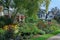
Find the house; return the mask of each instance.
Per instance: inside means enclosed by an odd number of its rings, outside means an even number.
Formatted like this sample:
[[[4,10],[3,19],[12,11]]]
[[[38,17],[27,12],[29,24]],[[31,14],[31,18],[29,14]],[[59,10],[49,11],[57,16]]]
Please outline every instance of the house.
[[[54,15],[50,10],[47,15],[46,13],[47,17],[47,20],[52,20],[54,17]]]
[[[42,10],[39,10],[38,14],[38,18],[41,19],[45,20],[46,14],[44,9],[40,9]]]
[[[56,7],[54,8],[52,8],[51,11],[54,15],[54,19],[57,20],[59,20],[60,18],[60,9]]]
[[[52,20],[54,18],[54,14],[50,11],[49,10],[48,14],[46,13],[44,9],[41,9],[38,13],[38,15],[39,19],[46,20]]]
[[[0,16],[9,15],[10,15],[11,16],[14,11],[14,9],[10,8],[9,9],[9,14],[8,13],[8,9],[5,7],[4,9],[2,5],[0,5]]]
[[[14,13],[14,8],[9,8],[9,15],[12,15],[13,11]],[[4,11],[4,15],[8,15],[8,8],[5,7],[3,13]]]
[[[14,5],[15,5],[13,0],[10,0],[9,7],[9,9],[6,7],[6,2],[8,1],[2,0],[4,1],[0,1],[0,16],[9,15],[11,16],[14,11],[14,7],[13,9]],[[3,4],[5,5],[3,8]],[[8,11],[8,9],[9,10],[9,14]],[[2,3],[2,2],[3,2],[4,3]]]

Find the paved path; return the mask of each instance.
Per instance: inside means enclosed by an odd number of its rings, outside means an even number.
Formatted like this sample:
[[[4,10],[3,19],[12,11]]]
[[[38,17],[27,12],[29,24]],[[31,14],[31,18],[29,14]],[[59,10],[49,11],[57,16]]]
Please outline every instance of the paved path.
[[[47,39],[49,40],[60,40],[60,34],[57,35],[50,38]]]

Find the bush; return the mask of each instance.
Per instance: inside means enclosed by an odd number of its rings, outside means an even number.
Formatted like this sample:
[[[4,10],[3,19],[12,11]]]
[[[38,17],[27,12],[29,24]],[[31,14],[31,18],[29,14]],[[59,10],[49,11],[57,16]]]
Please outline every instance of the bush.
[[[5,24],[5,22],[4,21],[0,21],[0,28],[2,28]]]
[[[10,29],[6,31],[5,35],[5,39],[8,40],[13,39],[14,38],[13,34],[14,36],[14,32],[13,29]]]
[[[45,34],[45,31],[40,30],[40,33],[38,34],[43,35]]]
[[[6,31],[2,29],[0,29],[0,40],[10,40],[10,38],[14,38],[13,35],[13,31]]]
[[[60,29],[60,28],[56,23],[52,23],[50,27],[49,26],[49,30],[51,30],[50,34],[51,33],[55,32],[55,31]]]
[[[39,20],[37,25],[39,29],[43,30],[41,32],[43,33],[41,34],[48,33],[50,32],[48,24],[42,20]]]
[[[55,35],[60,33],[60,30],[57,30],[52,33],[54,35]]]
[[[53,18],[56,20],[59,24],[60,22],[60,15],[59,17],[58,15]]]
[[[44,31],[45,31],[46,34],[54,32],[59,29],[60,29],[60,28],[56,21],[54,20],[53,19],[50,25],[49,25],[45,22],[41,20],[37,22],[39,23],[37,24],[38,28]]]
[[[57,31],[55,30],[59,30],[59,27],[55,25],[51,24],[53,25],[47,26],[47,27],[43,29],[46,33],[51,33]]]
[[[13,23],[13,20],[10,18],[6,16],[1,16],[0,19],[0,27],[1,29],[4,25],[8,25]]]
[[[37,24],[38,28],[42,30],[48,26],[41,20],[39,20]]]
[[[18,36],[19,35],[23,37],[24,38],[28,38],[29,36],[29,38],[36,34],[39,34],[40,32],[40,28],[39,30],[35,23],[31,24],[33,23],[24,23],[24,25],[20,26],[22,25],[20,25],[15,26],[18,28],[15,30],[15,34],[17,35],[14,36]]]
[[[26,24],[22,26],[24,27],[20,27],[20,31],[26,33],[26,32],[31,33],[32,33],[36,34],[40,32],[40,31],[36,25],[31,23],[24,23]]]
[[[4,37],[5,33],[5,30],[4,30],[0,28],[0,40],[5,40],[5,35]]]

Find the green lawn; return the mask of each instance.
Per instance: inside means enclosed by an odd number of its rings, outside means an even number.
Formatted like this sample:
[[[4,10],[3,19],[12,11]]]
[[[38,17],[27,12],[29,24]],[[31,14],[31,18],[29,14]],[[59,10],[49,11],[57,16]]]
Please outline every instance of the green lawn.
[[[31,40],[46,40],[50,37],[55,35],[51,34],[46,34],[44,35],[43,35],[37,38],[31,38]]]
[[[46,34],[41,36],[37,38],[31,38],[31,40],[46,40],[50,37],[51,37],[60,33],[60,30],[56,30],[54,33],[50,34]]]

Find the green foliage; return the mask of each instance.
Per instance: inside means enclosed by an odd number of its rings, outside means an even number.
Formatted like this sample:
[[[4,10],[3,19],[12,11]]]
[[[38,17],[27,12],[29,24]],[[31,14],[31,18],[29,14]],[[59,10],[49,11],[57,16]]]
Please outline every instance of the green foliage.
[[[55,23],[55,25],[51,24],[52,25],[45,27],[47,28],[43,28],[43,30],[47,33],[52,33],[56,31],[57,30],[59,30],[59,25],[58,27]]]
[[[51,31],[51,33],[57,31],[55,30],[59,30],[60,29],[59,24],[55,21],[53,19],[53,21],[50,27],[49,28]]]
[[[35,23],[31,24],[33,23],[24,23],[24,25],[20,26],[22,25],[18,25],[15,33],[15,37],[19,35],[23,38],[31,38],[33,35],[41,33],[40,32],[40,28],[39,30]],[[43,32],[42,34],[44,34]]]
[[[28,33],[32,33],[36,34],[40,32],[40,31],[37,26],[36,28],[36,25],[31,23],[25,23],[25,25],[23,25],[23,26],[19,28],[20,32]]]
[[[45,22],[43,20],[39,20],[37,24],[38,28],[42,30],[47,27],[47,23],[46,25]]]
[[[0,40],[4,40],[5,36],[4,37],[5,33],[5,30],[4,30],[0,28]]]
[[[5,34],[5,39],[8,40],[12,38],[13,40],[14,36],[13,37],[14,33],[14,30],[12,29],[10,29],[6,31]]]
[[[53,31],[55,31],[59,29],[57,26],[52,26],[49,28]]]
[[[45,31],[40,30],[40,33],[38,34],[42,35],[46,34]]]
[[[52,34],[46,34],[44,35],[43,35],[37,38],[33,38],[30,40],[46,40],[50,37],[54,35]]]
[[[60,30],[57,30],[52,33],[54,35],[55,35],[60,33]]]
[[[0,28],[0,34],[4,34],[5,31],[4,30]]]
[[[37,25],[39,29],[45,31],[45,33],[50,33],[55,32],[55,31],[60,29],[59,24],[56,24],[58,23],[54,20],[53,19],[50,25],[46,24],[48,23],[41,20],[37,22],[39,23]]]
[[[45,0],[46,4],[46,11],[48,14],[48,7],[50,3],[50,0]]]
[[[25,19],[26,22],[29,23],[27,22],[32,23],[37,23],[38,19],[36,21],[36,19],[32,17],[29,17]]]
[[[17,12],[21,13],[25,15],[29,18],[30,17],[31,17],[35,20],[39,19],[38,18],[37,14],[39,9],[42,4],[45,4],[46,6],[46,8],[47,10],[50,2],[50,0],[13,0],[15,4],[15,8],[17,8]],[[26,12],[23,11],[24,9],[25,11]],[[21,11],[22,11],[23,12],[21,12]]]
[[[0,21],[0,28],[2,28],[5,24],[3,21]]]
[[[56,15],[54,19],[59,23],[60,23],[60,16],[57,15],[57,17]]]
[[[13,38],[13,31],[12,30],[8,31],[5,30],[0,28],[0,40],[9,40],[9,38]]]
[[[5,2],[2,0],[2,3],[4,3],[3,6],[9,8],[10,2],[10,0],[5,0]]]
[[[1,28],[6,25],[12,24],[13,22],[14,21],[10,18],[5,16],[1,16],[0,19],[0,28]]]

